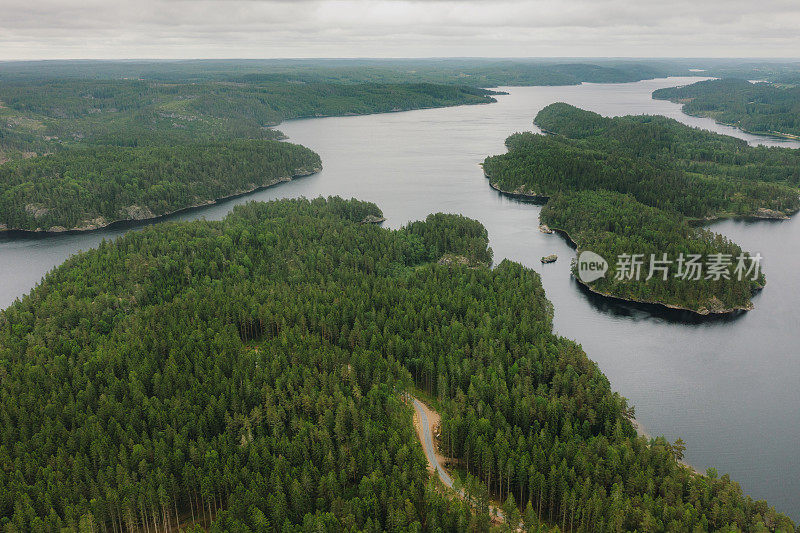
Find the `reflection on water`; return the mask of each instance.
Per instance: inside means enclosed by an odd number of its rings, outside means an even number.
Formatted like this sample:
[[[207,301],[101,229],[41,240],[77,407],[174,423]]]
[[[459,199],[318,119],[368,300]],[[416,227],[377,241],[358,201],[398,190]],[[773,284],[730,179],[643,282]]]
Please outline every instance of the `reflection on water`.
[[[745,491],[800,519],[800,458],[795,450],[800,439],[800,319],[797,310],[800,299],[800,216],[784,222],[723,221],[713,225],[713,229],[733,239],[747,250],[762,253],[768,284],[754,300],[756,310],[723,320],[690,320],[642,306],[618,303],[584,292],[568,273],[574,252],[561,237],[538,232],[538,214],[542,207],[509,199],[490,189],[479,165],[486,155],[505,152],[503,141],[510,133],[535,129],[531,121],[539,109],[558,100],[609,115],[636,113],[663,114],[693,125],[772,145],[799,147],[800,143],[774,138],[759,138],[702,118],[686,117],[675,103],[650,99],[653,89],[687,83],[695,79],[667,79],[625,84],[585,84],[580,86],[510,88],[497,104],[364,116],[291,121],[280,127],[291,139],[320,153],[325,169],[320,173],[233,200],[171,217],[180,220],[199,218],[220,219],[235,205],[248,201],[300,196],[337,195],[375,201],[383,210],[389,227],[396,227],[438,211],[460,213],[480,220],[488,228],[496,263],[507,257],[537,270],[555,310],[554,325],[559,334],[577,340],[611,380],[612,385],[635,404],[637,418],[649,433],[687,441],[687,461],[702,470],[711,465],[740,481]],[[118,227],[89,234],[19,239],[4,237],[0,244],[0,307],[29,291],[44,273],[76,251],[96,246],[102,239],[114,239],[130,228]],[[556,252],[560,261],[542,266],[540,257]]]

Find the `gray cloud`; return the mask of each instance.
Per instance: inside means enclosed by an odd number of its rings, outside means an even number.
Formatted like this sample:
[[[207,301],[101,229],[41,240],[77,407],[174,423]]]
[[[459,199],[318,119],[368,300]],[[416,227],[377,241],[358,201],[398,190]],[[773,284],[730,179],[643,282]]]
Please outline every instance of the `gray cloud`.
[[[115,0],[5,0],[0,19],[0,59],[151,57],[155,58],[306,57],[527,56],[677,56],[796,57],[800,48],[800,3],[795,0],[705,0],[559,0]]]

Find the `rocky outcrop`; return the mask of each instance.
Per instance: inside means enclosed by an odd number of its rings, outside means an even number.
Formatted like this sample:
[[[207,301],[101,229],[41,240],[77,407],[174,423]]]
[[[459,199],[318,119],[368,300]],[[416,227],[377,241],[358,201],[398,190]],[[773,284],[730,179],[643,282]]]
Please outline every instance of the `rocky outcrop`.
[[[484,170],[484,175],[489,181],[490,187],[507,196],[525,200],[540,204],[546,203],[550,197],[536,192],[523,185],[520,186],[513,190],[506,190],[497,185],[492,179],[492,176]]]
[[[31,203],[25,205],[24,209],[26,213],[36,219],[40,218],[48,213],[49,213],[50,209],[40,204],[35,204]]]
[[[751,301],[745,306],[733,308],[729,308],[720,300],[715,296],[713,296],[705,301],[704,305],[694,311],[701,315],[713,315],[728,314],[739,311],[750,311],[755,307]]]
[[[379,224],[385,221],[387,219],[384,217],[378,216],[370,214],[360,221],[361,224]]]
[[[550,255],[544,256],[540,259],[542,264],[546,264],[555,262],[558,258],[556,254],[552,254]]]
[[[554,232],[548,225],[544,224],[540,224],[539,227],[540,232],[547,234],[553,234]]]
[[[147,207],[141,207],[136,205],[132,205],[127,207],[123,208],[123,213],[128,219],[133,220],[144,220],[154,218],[155,214]]]
[[[322,165],[311,167],[301,167],[294,170],[292,176],[287,177],[286,181],[290,180],[297,177],[302,177],[318,173],[322,171]]]
[[[100,216],[93,219],[87,220],[82,221],[81,225],[77,227],[73,228],[73,231],[90,231],[100,229],[110,224],[104,217]]]
[[[472,263],[467,257],[460,255],[453,254],[447,253],[441,257],[437,263],[444,266],[468,266]]]
[[[786,214],[780,211],[765,208],[761,207],[753,214],[754,218],[763,219],[771,219],[784,220],[789,218]]]

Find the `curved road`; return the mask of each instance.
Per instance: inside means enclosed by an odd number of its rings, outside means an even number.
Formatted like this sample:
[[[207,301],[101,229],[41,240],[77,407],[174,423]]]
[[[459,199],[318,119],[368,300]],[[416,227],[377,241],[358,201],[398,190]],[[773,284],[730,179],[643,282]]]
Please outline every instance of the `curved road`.
[[[413,405],[420,419],[420,423],[424,437],[423,447],[430,463],[433,465],[441,480],[447,487],[452,488],[454,483],[449,475],[439,462],[435,453],[430,428],[430,424],[426,413],[420,401],[412,396]]]
[[[412,402],[419,419],[422,430],[423,440],[422,444],[429,462],[433,465],[443,484],[453,490],[453,480],[437,459],[433,443],[431,432],[430,422],[424,406],[419,400],[412,396],[408,395]],[[504,517],[502,511],[497,507],[489,503],[490,514],[493,514],[498,520],[503,521]],[[463,490],[458,490],[457,493],[461,498],[465,498],[465,494]]]

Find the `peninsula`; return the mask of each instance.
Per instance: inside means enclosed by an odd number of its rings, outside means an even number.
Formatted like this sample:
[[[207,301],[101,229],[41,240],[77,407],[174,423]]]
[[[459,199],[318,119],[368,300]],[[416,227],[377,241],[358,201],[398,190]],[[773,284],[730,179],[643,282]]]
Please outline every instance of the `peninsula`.
[[[284,528],[318,530],[420,530],[423,523],[447,531],[482,530],[490,499],[502,501],[505,521],[546,530],[571,522],[573,530],[758,530],[793,531],[793,521],[761,502],[753,502],[729,476],[701,475],[681,465],[682,445],[636,435],[630,406],[578,344],[553,333],[552,310],[536,272],[506,259],[492,269],[486,228],[463,216],[437,214],[394,231],[361,221],[383,217],[379,207],[365,202],[317,198],[237,205],[224,220],[156,224],[72,257],[0,316],[0,520],[15,530],[173,530],[268,531]],[[436,399],[441,421],[439,451],[459,467],[465,498],[454,498],[430,482],[425,453],[414,432],[411,408],[403,400],[412,389]],[[445,254],[468,258],[468,264],[437,262]]]
[[[682,104],[683,111],[689,115],[709,117],[721,123],[733,126],[750,133],[800,139],[800,86],[764,82],[753,83],[743,79],[728,78],[703,81],[684,86],[659,89],[653,92],[653,98],[667,100]]]

